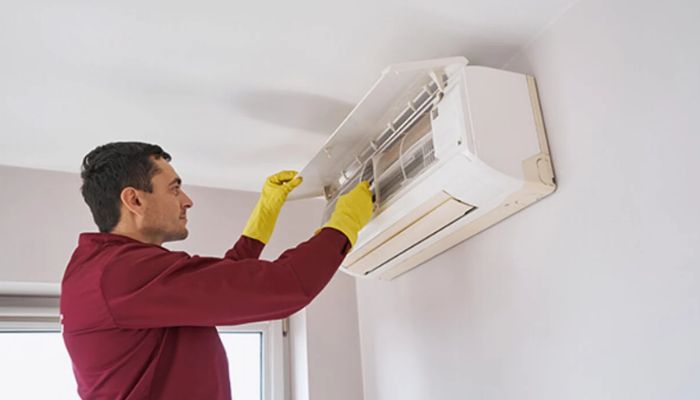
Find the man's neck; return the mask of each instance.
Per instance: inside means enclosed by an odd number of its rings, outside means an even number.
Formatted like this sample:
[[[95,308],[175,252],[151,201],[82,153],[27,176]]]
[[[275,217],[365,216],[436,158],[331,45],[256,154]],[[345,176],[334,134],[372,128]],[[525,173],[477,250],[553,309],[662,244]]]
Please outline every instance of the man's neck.
[[[134,230],[128,230],[117,227],[110,232],[110,233],[119,235],[127,237],[144,243],[157,245],[160,246],[162,245],[163,241],[156,238],[150,237],[139,232]]]

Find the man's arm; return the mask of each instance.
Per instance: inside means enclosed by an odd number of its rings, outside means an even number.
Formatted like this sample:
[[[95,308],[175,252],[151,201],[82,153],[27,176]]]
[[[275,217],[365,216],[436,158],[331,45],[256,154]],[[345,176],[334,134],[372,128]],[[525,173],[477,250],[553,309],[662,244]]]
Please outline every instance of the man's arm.
[[[176,326],[199,326],[232,325],[287,317],[307,305],[326,285],[357,238],[357,233],[370,219],[373,207],[368,182],[362,182],[349,192],[338,198],[335,209],[328,222],[315,236],[295,248],[287,250],[275,261],[248,259],[236,261],[230,258],[192,257],[182,252],[171,252],[164,248],[136,243],[118,248],[101,276],[100,285],[106,303],[115,325],[126,328],[146,328]]]
[[[105,270],[101,280],[101,287],[108,307],[116,325],[125,328],[147,328],[177,326],[199,326],[232,325],[287,317],[307,305],[331,279],[350,247],[347,237],[336,229],[324,228],[315,236],[295,248],[287,250],[275,261],[244,259],[238,261],[228,258],[198,257],[151,246],[130,245],[113,258]]]
[[[225,253],[224,258],[230,259],[235,261],[247,259],[258,259],[265,245],[265,244],[258,240],[242,235],[231,249],[230,249]]]

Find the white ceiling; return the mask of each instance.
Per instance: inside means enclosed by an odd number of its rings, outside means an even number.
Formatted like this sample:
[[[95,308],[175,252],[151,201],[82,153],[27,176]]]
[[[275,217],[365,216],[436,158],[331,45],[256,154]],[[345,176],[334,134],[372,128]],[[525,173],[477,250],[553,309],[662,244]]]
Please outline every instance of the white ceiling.
[[[0,2],[0,164],[78,173],[82,156],[96,146],[110,141],[133,140],[158,143],[173,156],[173,165],[187,184],[257,191],[266,175],[281,169],[302,169],[348,112],[376,80],[384,66],[398,62],[462,55],[475,64],[499,67],[569,5],[572,0],[540,0],[521,2],[513,0],[351,1],[244,2],[214,0],[186,1],[161,0],[155,1],[21,0]]]

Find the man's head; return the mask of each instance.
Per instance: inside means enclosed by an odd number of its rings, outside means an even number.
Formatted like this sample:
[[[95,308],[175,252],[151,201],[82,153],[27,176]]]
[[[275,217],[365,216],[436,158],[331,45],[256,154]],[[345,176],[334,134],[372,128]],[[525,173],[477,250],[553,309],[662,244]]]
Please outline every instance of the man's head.
[[[97,147],[84,157],[81,172],[83,183],[81,190],[84,199],[91,211],[100,232],[107,232],[123,234],[143,241],[160,245],[164,242],[185,239],[188,234],[185,217],[187,209],[194,204],[181,188],[181,180],[170,164],[171,157],[160,146],[136,142],[116,142]]]

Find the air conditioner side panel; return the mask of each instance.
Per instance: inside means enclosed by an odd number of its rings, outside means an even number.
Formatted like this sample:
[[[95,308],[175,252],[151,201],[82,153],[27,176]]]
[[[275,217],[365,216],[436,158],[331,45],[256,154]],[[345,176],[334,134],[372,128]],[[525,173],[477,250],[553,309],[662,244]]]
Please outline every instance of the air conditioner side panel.
[[[536,122],[532,110],[527,75],[478,66],[469,66],[464,68],[464,77],[469,116],[470,129],[474,137],[474,144],[477,157],[492,168],[517,179],[523,179],[521,165],[522,161],[540,152]]]

